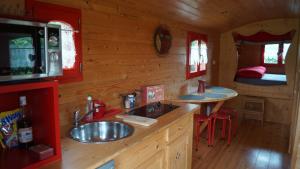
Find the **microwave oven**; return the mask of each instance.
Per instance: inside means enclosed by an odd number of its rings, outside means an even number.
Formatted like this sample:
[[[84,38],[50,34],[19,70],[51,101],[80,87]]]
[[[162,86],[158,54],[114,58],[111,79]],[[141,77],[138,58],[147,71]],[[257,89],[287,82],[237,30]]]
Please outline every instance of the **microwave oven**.
[[[59,25],[53,25],[45,23],[10,19],[4,18],[0,18],[0,82],[21,81],[33,79],[37,79],[50,77],[61,76],[63,73],[61,53],[61,29]]]

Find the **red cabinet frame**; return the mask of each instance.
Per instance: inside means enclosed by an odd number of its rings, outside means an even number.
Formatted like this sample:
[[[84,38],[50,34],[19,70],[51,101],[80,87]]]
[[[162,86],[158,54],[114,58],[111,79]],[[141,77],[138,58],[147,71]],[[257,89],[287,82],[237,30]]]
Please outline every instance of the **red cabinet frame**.
[[[41,21],[47,22],[52,21],[63,21],[71,25],[76,31],[74,35],[75,46],[76,50],[76,58],[75,63],[73,68],[69,69],[64,69],[62,77],[55,78],[61,83],[65,83],[72,82],[81,81],[83,80],[82,69],[82,55],[81,32],[81,11],[82,10],[69,7],[53,4],[42,2],[35,0],[25,0],[26,16],[26,17],[30,17],[36,20]]]
[[[60,127],[59,123],[58,92],[58,82],[39,82],[35,83],[29,83],[10,85],[0,86],[0,112],[5,111],[11,110],[15,109],[19,107],[19,96],[26,96],[28,105],[32,111],[31,115],[30,117],[32,121],[33,135],[35,144],[43,144],[51,146],[54,150],[54,155],[44,160],[39,160],[35,158],[30,154],[29,150],[20,149],[16,148],[11,150],[5,151],[0,151],[0,168],[15,168],[32,169],[40,167],[47,164],[61,159]]]

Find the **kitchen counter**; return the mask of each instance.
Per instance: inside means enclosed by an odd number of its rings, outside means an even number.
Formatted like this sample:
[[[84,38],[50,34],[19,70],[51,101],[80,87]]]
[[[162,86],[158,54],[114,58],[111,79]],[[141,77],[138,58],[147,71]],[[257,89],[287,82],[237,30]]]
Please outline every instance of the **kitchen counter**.
[[[150,138],[151,136],[156,134],[172,125],[176,124],[178,120],[190,115],[190,114],[200,110],[198,105],[181,103],[176,103],[176,105],[182,106],[158,118],[158,122],[153,125],[149,127],[145,127],[137,125],[132,125],[135,130],[132,136],[118,141],[111,142],[100,144],[85,144],[77,142],[68,137],[62,138],[62,160],[48,165],[42,168],[45,169],[94,169],[111,160],[132,147]],[[115,120],[122,121],[117,118],[106,119],[109,120]]]

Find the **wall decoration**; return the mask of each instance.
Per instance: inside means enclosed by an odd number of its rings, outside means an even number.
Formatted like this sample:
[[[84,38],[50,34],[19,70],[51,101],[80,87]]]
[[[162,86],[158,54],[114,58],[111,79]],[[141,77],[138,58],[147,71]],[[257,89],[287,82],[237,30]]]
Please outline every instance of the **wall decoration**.
[[[163,54],[167,54],[169,50],[171,47],[172,37],[169,30],[164,26],[159,26],[156,30],[154,36],[154,46],[158,54],[162,55]]]

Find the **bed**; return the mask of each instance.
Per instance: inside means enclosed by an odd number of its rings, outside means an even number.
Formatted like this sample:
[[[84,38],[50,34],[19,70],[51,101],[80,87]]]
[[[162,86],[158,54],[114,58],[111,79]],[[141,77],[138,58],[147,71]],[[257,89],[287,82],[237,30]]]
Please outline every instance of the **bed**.
[[[287,83],[286,75],[276,74],[271,74],[265,73],[262,78],[250,78],[236,77],[235,80],[236,82],[249,84],[256,85],[286,85]]]
[[[267,86],[272,85],[285,85],[287,84],[287,80],[286,75],[282,74],[273,74],[265,73],[266,71],[265,67],[261,66],[255,66],[257,67],[252,67],[242,68],[238,70],[236,75],[235,77],[235,81],[241,83],[256,85],[263,85]]]

